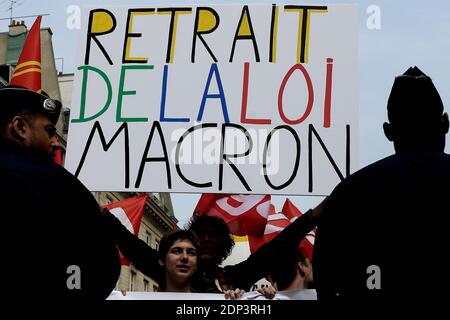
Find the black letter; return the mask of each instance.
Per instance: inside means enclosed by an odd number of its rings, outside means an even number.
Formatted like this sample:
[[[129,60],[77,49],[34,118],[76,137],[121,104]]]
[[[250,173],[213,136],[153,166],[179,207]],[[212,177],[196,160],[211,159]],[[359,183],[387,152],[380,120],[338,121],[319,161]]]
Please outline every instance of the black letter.
[[[251,151],[253,146],[253,142],[251,137],[247,130],[243,127],[237,124],[229,123],[223,123],[222,126],[222,137],[220,153],[219,174],[219,190],[222,190],[223,170],[223,159],[228,163],[245,187],[247,191],[251,191],[251,189],[242,175],[235,165],[229,160],[228,156],[235,158],[241,157],[249,155]],[[224,154],[225,134],[227,127],[233,127],[242,131],[245,135],[249,143],[249,147],[247,151],[243,153],[239,154]]]
[[[281,125],[274,128],[269,134],[267,138],[266,142],[264,146],[263,157],[263,167],[264,177],[268,185],[273,189],[278,190],[282,189],[291,184],[294,179],[296,175],[298,170],[300,157],[301,149],[300,141],[298,136],[294,129],[289,126],[285,125]],[[266,160],[268,147],[273,134],[277,130],[281,129],[286,129],[292,134],[295,139],[296,145],[296,156],[294,168],[292,173],[288,180],[284,183],[278,186],[273,185],[269,179],[267,173],[267,169]]]
[[[126,122],[123,123],[116,132],[110,141],[107,143],[100,125],[99,121],[96,121],[94,124],[88,139],[79,164],[75,173],[75,176],[78,177],[85,160],[91,143],[96,130],[98,130],[98,132],[103,149],[106,152],[118,136],[123,129],[125,136],[124,142],[125,148],[125,188],[129,188],[129,140],[128,127]]]
[[[233,42],[232,49],[229,62],[233,61],[234,52],[237,39],[238,40],[246,40],[251,39],[254,48],[256,60],[256,63],[260,61],[258,49],[252,25],[250,16],[247,5],[246,4],[243,8],[242,12],[235,35]],[[248,20],[249,29],[250,35],[239,35],[239,33],[242,21],[244,18],[244,14],[247,16]]]
[[[198,125],[195,126],[190,128],[182,135],[178,141],[176,148],[175,155],[175,159],[176,163],[175,164],[177,172],[181,179],[188,184],[198,188],[212,187],[212,183],[211,182],[203,183],[197,183],[187,179],[183,174],[181,171],[180,166],[178,161],[179,157],[180,149],[181,145],[186,137],[193,132],[198,129],[206,128],[217,127],[217,124],[211,123],[207,123]]]
[[[309,126],[308,140],[309,158],[309,187],[308,191],[311,192],[313,191],[313,183],[312,164],[313,160],[312,159],[312,132],[315,135],[326,155],[336,172],[341,180],[341,181],[345,179],[338,167],[327,148],[315,129],[311,123]],[[350,126],[346,124],[346,178],[350,173]]]
[[[105,9],[96,9],[90,11],[88,27],[87,40],[86,50],[85,57],[85,65],[89,65],[89,58],[91,39],[92,39],[96,42],[103,54],[104,54],[110,65],[113,65],[113,62],[104,48],[97,38],[98,35],[102,35],[110,33],[114,31],[116,26],[116,20],[113,14],[109,11]],[[93,18],[95,13],[102,12],[108,14],[111,18],[112,22],[112,26],[110,30],[107,30],[103,32],[92,32]]]
[[[135,188],[139,187],[142,178],[144,167],[146,162],[158,162],[162,161],[166,163],[166,170],[168,182],[168,188],[171,189],[171,181],[170,168],[168,156],[164,138],[159,121],[154,121],[151,129],[143,155],[138,173],[137,180],[136,178]],[[150,147],[155,128],[156,128],[160,137],[164,155],[163,157],[146,157]]]
[[[169,28],[169,32],[167,48],[166,57],[166,63],[171,63],[171,59],[172,41],[174,31],[174,27],[175,17],[178,11],[179,12],[189,12],[189,13],[193,10],[190,8],[160,8],[159,7],[158,12],[164,12],[162,13],[170,12],[171,14],[171,19]]]
[[[211,8],[207,7],[197,7],[194,28],[191,56],[191,62],[194,63],[195,61],[196,39],[197,35],[215,62],[217,62],[218,61],[213,53],[202,36],[202,34],[206,34],[211,33],[216,30],[219,25],[220,21],[220,18],[216,11]],[[212,28],[208,30],[204,30],[200,31],[198,29],[199,18],[199,14],[201,10],[209,11],[215,18],[216,20],[216,25]]]

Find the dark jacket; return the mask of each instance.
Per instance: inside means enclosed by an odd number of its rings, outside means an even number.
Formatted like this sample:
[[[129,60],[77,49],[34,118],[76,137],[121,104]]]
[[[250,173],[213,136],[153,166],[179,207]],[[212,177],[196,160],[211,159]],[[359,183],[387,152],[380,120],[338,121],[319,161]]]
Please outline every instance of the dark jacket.
[[[439,295],[440,287],[448,288],[449,282],[446,252],[450,238],[448,223],[450,191],[450,156],[443,153],[401,153],[386,158],[364,168],[353,174],[338,185],[329,197],[324,207],[316,235],[313,264],[315,282],[319,300],[326,301],[355,301],[380,302],[397,301],[413,297],[420,300],[434,298]]]
[[[12,142],[0,140],[0,176],[2,225],[5,231],[1,233],[3,278],[7,282],[1,282],[10,295],[16,290],[21,293],[30,290],[36,290],[31,299],[39,298],[52,300],[105,299],[113,289],[120,273],[120,262],[117,249],[107,233],[101,218],[99,206],[91,193],[73,175],[51,160],[24,149]],[[82,289],[76,287],[78,274]]]

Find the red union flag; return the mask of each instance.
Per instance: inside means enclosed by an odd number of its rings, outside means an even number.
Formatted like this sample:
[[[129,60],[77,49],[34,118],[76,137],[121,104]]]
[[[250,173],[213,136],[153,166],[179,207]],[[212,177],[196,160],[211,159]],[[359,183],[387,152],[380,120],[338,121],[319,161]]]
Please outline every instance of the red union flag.
[[[314,229],[308,233],[304,239],[300,242],[299,248],[305,257],[307,257],[311,262],[312,260],[314,243],[315,239],[315,229]],[[284,204],[282,211],[286,217],[291,223],[302,215],[302,212],[287,198]]]
[[[264,232],[264,236],[260,239],[249,237],[250,249],[252,253],[256,251],[261,245],[270,241],[285,228],[302,215],[302,212],[287,198],[283,206],[282,212],[277,213],[274,207],[271,211],[267,219],[267,224]],[[313,229],[301,242],[299,248],[304,255],[312,262],[312,255],[315,236],[315,233]]]
[[[271,199],[270,195],[250,195],[210,194],[203,194],[200,199],[194,211],[197,214],[203,214],[220,217],[226,222],[232,234],[239,236],[251,235],[257,237],[263,237],[264,230],[269,212]]]
[[[121,222],[128,230],[136,235],[138,235],[143,213],[145,208],[145,204],[148,198],[147,194],[143,195],[140,195],[125,199],[120,201],[114,202],[104,206],[103,207],[108,209],[112,214],[118,218]],[[120,253],[121,265],[128,265],[131,263],[122,256]]]
[[[41,54],[40,31],[40,25],[42,17],[38,16],[28,34],[26,39],[20,56],[9,84],[21,86],[36,92],[41,92]]]
[[[55,150],[54,155],[55,153],[54,162],[56,163],[62,166],[63,166],[62,159],[62,155],[61,146],[59,149]],[[60,139],[58,135],[57,137],[58,143],[60,143]]]

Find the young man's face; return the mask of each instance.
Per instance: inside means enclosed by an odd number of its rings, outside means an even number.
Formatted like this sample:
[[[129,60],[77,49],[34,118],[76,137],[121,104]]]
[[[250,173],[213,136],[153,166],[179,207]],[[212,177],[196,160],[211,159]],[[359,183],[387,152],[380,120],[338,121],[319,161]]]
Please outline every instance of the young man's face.
[[[54,152],[60,148],[60,144],[56,136],[56,129],[54,125],[46,116],[37,114],[39,115],[35,115],[30,119],[24,119],[27,123],[27,130],[23,136],[24,140],[23,145],[29,149],[52,158],[56,157]]]
[[[166,275],[168,277],[175,283],[185,283],[190,280],[197,267],[197,252],[195,247],[189,240],[185,239],[180,239],[175,241],[168,251],[164,262]]]
[[[196,231],[200,244],[200,255],[199,257],[202,262],[209,263],[214,263],[212,264],[220,263],[219,259],[222,258],[217,256],[217,249],[222,240],[217,234],[217,232],[209,226],[205,224],[205,225],[198,229],[200,231]]]

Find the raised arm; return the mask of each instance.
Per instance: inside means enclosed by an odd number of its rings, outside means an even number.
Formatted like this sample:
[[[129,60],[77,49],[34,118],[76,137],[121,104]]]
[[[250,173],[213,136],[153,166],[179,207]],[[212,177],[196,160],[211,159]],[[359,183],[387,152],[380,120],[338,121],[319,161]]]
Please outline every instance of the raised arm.
[[[110,235],[114,240],[123,256],[128,260],[141,272],[159,282],[162,276],[161,268],[158,263],[158,252],[149,246],[126,228],[117,218],[106,209],[102,209],[102,218],[108,230]]]

